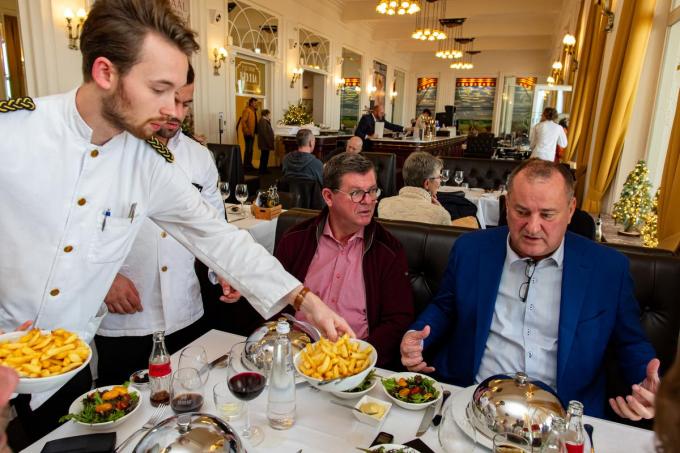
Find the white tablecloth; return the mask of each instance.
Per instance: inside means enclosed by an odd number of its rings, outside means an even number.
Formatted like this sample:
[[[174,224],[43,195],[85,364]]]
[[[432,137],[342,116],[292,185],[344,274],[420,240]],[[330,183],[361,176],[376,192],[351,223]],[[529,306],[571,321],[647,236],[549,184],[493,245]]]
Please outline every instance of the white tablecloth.
[[[230,209],[235,206],[240,207],[240,205],[235,205],[227,203],[225,207],[227,211],[228,222],[241,229],[248,231],[256,242],[257,242],[273,254],[275,243],[275,235],[278,218],[271,220],[263,220],[254,218],[250,211],[250,205],[246,205],[245,210],[245,217],[239,212],[235,213]]]
[[[267,390],[250,403],[251,421],[264,429],[265,440],[255,448],[245,443],[249,453],[269,452],[296,453],[301,449],[305,453],[335,453],[355,451],[356,446],[367,447],[380,430],[393,434],[395,443],[404,443],[413,439],[423,415],[422,411],[410,411],[394,406],[381,427],[374,427],[361,423],[352,415],[351,410],[331,404],[332,394],[313,391],[306,383],[297,386],[297,413],[295,425],[289,430],[279,431],[268,427],[266,416]],[[594,426],[594,441],[597,453],[652,452],[653,432],[589,417],[584,420]],[[212,360],[229,351],[232,344],[242,340],[239,336],[213,330],[193,342],[202,346],[207,350],[208,360]],[[153,409],[148,402],[148,391],[143,391],[142,396],[143,407],[116,429],[119,443],[147,421]],[[85,428],[70,422],[65,424],[23,451],[39,453],[46,441],[65,437],[91,433]],[[212,388],[218,382],[226,379],[226,368],[211,370],[205,390],[205,402],[201,412],[216,413],[212,397]],[[464,452],[487,452],[485,448],[474,445],[464,433],[456,428],[457,432],[449,442],[449,450]],[[437,430],[431,427],[421,439],[435,452],[445,452],[438,440]],[[388,401],[378,384],[369,395]],[[462,389],[457,386],[443,385],[454,394]],[[125,451],[130,452],[141,438],[140,434]],[[179,353],[173,355],[173,368],[177,365]],[[242,426],[242,422],[237,421],[232,424],[239,430]],[[381,375],[389,375],[389,371],[379,370]],[[166,416],[172,413],[168,408]]]
[[[461,191],[465,192],[465,198],[474,203],[477,207],[477,217],[481,228],[485,228],[488,226],[497,226],[499,221],[500,213],[500,206],[498,198],[502,193],[498,191],[486,193],[481,189],[463,189],[457,186],[441,186],[438,192],[454,192]]]

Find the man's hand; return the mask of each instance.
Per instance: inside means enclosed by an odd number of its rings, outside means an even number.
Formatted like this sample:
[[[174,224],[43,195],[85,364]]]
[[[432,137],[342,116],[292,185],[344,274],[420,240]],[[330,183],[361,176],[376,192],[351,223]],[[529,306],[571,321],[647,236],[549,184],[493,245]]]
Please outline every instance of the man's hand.
[[[349,325],[344,319],[329,308],[319,297],[309,291],[305,296],[304,300],[300,307],[300,309],[311,323],[321,330],[322,334],[332,341],[336,341],[339,336],[343,333],[348,333],[350,337],[355,338],[355,334]],[[297,294],[296,290],[293,294]]]
[[[32,325],[33,321],[26,321],[23,323],[15,329],[15,332],[22,331],[26,331]],[[4,330],[0,329],[0,334],[4,334],[5,333]]]
[[[143,311],[141,300],[138,292],[132,281],[118,272],[106,296],[104,301],[110,313],[128,314],[132,314]]]
[[[642,419],[652,419],[655,414],[654,399],[660,383],[658,372],[660,364],[659,360],[655,358],[651,360],[647,366],[646,377],[641,384],[632,386],[632,394],[625,397],[610,398],[609,403],[615,413],[621,417],[635,421]]]
[[[230,283],[218,276],[218,282],[222,288],[223,294],[220,298],[220,301],[227,303],[233,303],[237,301],[241,298],[241,294],[235,288],[231,287]]]
[[[427,365],[422,356],[423,348],[423,340],[428,337],[430,333],[430,328],[428,324],[422,330],[407,332],[403,337],[400,345],[401,359],[402,364],[410,371],[415,372],[419,372],[430,373],[436,370],[435,368]]]

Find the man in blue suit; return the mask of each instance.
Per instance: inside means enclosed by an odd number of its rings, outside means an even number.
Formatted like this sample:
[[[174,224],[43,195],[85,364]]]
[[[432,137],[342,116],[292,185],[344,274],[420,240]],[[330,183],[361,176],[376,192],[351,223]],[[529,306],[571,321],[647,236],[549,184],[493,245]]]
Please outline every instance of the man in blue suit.
[[[402,126],[391,123],[384,120],[384,109],[382,105],[376,104],[369,113],[365,114],[361,117],[354,134],[364,140],[364,150],[370,150],[371,147],[370,138],[375,132],[375,125],[376,121],[384,121],[384,128],[396,132],[402,132],[405,130]]]
[[[632,419],[651,418],[654,412],[648,397],[657,390],[659,362],[641,327],[638,303],[635,299],[627,259],[619,252],[565,231],[575,209],[574,182],[568,170],[551,162],[532,159],[522,163],[509,178],[507,202],[508,226],[463,235],[455,242],[439,292],[404,337],[401,344],[402,363],[411,371],[434,372],[444,381],[463,386],[469,386],[495,374],[523,371],[555,388],[562,401],[580,400],[589,415],[603,416],[605,406],[605,377],[603,367],[605,352],[609,345],[616,351],[623,376],[633,387],[632,395],[610,399],[610,405],[620,416]],[[434,366],[429,366],[422,357],[425,349]]]

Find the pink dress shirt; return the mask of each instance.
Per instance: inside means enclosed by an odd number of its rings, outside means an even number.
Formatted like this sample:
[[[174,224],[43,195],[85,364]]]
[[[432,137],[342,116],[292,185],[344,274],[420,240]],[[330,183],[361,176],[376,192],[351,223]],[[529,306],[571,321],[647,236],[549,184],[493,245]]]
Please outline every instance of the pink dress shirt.
[[[334,238],[328,220],[321,236],[314,256],[310,264],[303,284],[317,295],[336,313],[343,317],[349,324],[358,338],[363,339],[368,337],[368,324],[366,310],[366,296],[363,272],[364,227],[350,237],[345,245]],[[296,315],[297,319],[306,320],[305,316],[299,310]]]

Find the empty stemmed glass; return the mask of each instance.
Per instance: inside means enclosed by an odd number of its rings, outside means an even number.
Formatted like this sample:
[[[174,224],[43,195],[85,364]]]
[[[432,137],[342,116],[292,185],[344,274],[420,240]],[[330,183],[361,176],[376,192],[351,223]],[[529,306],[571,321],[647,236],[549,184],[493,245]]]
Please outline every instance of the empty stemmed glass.
[[[221,193],[222,195],[223,201],[225,204],[230,195],[230,187],[228,182],[220,182],[218,186]]]
[[[188,346],[181,351],[178,368],[193,368],[198,371],[203,385],[206,385],[209,375],[209,369],[206,351],[202,346]]]
[[[251,425],[249,412],[248,401],[252,400],[259,396],[265,388],[266,380],[265,375],[257,371],[247,369],[241,365],[242,354],[246,345],[245,341],[234,345],[231,349],[229,356],[229,362],[227,376],[228,387],[234,396],[245,403],[246,419],[245,426],[240,435],[245,439],[253,446],[260,444],[264,438],[264,432],[260,427]]]
[[[450,175],[450,170],[448,169],[442,169],[441,172],[441,179],[442,185],[446,185],[447,181],[448,182]]]
[[[461,185],[464,179],[464,172],[459,170],[454,173],[454,182],[459,186]]]
[[[244,206],[244,202],[247,200],[248,196],[248,188],[246,184],[238,184],[236,185],[235,194],[236,198],[241,204],[241,212],[244,216],[245,215]]]

